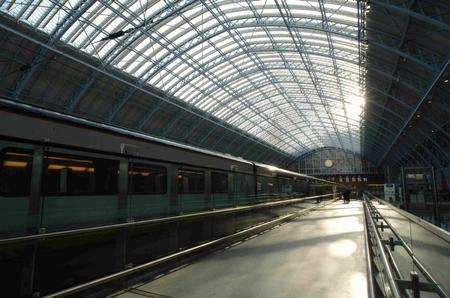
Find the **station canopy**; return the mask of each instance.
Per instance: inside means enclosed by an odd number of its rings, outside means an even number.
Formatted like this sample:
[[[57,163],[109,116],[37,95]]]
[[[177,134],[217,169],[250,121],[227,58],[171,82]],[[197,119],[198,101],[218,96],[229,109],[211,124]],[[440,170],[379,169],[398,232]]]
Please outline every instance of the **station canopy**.
[[[359,60],[361,48],[358,39],[360,30],[357,1],[301,1],[297,0],[229,1],[160,1],[126,0],[117,1],[38,0],[34,1],[3,1],[1,9],[16,18],[90,55],[139,79],[142,83],[149,84],[275,146],[285,152],[295,155],[316,148],[327,146],[338,147],[355,152],[360,152],[360,125],[364,102],[360,76]]]

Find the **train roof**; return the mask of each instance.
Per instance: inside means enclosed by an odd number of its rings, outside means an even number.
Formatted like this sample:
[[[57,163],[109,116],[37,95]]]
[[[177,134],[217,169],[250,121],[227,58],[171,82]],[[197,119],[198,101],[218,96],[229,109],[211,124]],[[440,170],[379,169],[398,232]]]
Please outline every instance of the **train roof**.
[[[291,171],[274,166],[256,162],[254,162],[255,165],[259,167],[265,168],[271,171],[282,174],[290,175],[292,176],[305,178],[309,179],[313,179],[317,181],[325,182],[331,184],[335,184],[337,185],[338,183],[315,177],[309,176],[305,174],[300,173]]]
[[[198,147],[177,142],[162,138],[156,137],[143,133],[116,126],[93,121],[80,117],[65,114],[55,111],[39,107],[18,101],[0,97],[0,107],[11,109],[17,112],[31,114],[36,117],[40,117],[87,127],[97,129],[108,132],[141,139],[152,142],[171,146],[222,158],[248,164],[254,164],[259,167],[265,168],[271,171],[283,174],[316,180],[329,183],[334,183],[326,180],[291,171],[270,165],[251,161],[238,157]]]
[[[25,103],[4,98],[5,97],[0,97],[0,106],[15,110],[19,112],[25,112],[37,116],[63,122],[67,122],[108,132],[141,139],[152,142],[180,148],[205,154],[249,164],[253,163],[242,158],[210,150],[181,143],[139,132],[117,126],[97,122],[80,117],[65,114],[55,111],[39,107]]]

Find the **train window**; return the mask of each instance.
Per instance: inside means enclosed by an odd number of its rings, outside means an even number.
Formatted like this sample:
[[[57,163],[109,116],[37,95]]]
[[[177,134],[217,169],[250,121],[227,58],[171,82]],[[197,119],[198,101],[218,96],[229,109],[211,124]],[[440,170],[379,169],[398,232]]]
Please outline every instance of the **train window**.
[[[129,163],[129,194],[162,194],[166,193],[167,189],[167,172],[166,168],[162,166],[146,164],[138,163]]]
[[[248,175],[244,174],[235,174],[235,180],[236,192],[246,194],[253,192],[253,184],[252,177]]]
[[[230,191],[235,194],[249,194],[253,192],[253,181],[251,176],[244,174],[238,173],[234,173],[230,175],[230,187],[231,185]]]
[[[211,185],[212,193],[228,193],[228,174],[226,173],[215,172],[211,172]]]
[[[65,155],[45,152],[44,157],[44,171],[43,190],[45,195],[98,195],[117,194],[119,163],[118,161],[82,156]]]
[[[276,192],[275,181],[274,177],[258,176],[258,191],[260,191],[262,195],[263,194],[271,194],[275,192]]]
[[[28,196],[30,192],[32,169],[32,162],[33,158],[32,151],[13,148],[7,148],[1,152],[0,175],[0,193],[4,196]]]
[[[183,169],[178,171],[178,186],[179,192],[187,194],[190,193],[203,193],[205,189],[205,179],[203,171],[187,170]]]
[[[309,189],[310,185],[307,183],[305,179],[302,178],[295,180],[294,191],[295,192],[299,194],[306,195],[309,193]]]
[[[288,177],[278,177],[278,187],[280,192],[283,193],[292,193],[293,191],[293,185],[292,178]]]

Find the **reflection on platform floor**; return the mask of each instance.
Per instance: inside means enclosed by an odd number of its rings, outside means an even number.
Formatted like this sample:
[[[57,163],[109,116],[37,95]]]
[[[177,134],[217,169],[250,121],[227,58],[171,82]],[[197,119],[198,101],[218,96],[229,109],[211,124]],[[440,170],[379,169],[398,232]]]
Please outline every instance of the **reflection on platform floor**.
[[[214,253],[192,264],[152,281],[113,295],[119,297],[359,297],[367,297],[366,263],[362,204],[358,201],[347,204],[336,202],[254,238],[225,250]]]

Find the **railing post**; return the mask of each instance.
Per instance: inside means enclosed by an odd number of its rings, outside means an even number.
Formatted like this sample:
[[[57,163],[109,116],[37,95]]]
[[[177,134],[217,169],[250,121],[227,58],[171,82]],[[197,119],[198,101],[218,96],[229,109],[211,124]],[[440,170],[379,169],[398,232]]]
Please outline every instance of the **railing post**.
[[[433,194],[433,214],[435,226],[436,225],[440,227],[440,220],[439,207],[439,203],[437,191],[437,186],[435,172],[435,168],[433,167],[431,167],[432,180]]]
[[[420,298],[420,291],[419,276],[417,272],[415,271],[411,271],[410,273],[411,281],[412,297],[415,298]]]
[[[402,193],[402,197],[403,209],[407,211],[409,210],[409,198],[407,198],[406,184],[405,181],[405,171],[404,167],[401,167],[401,175]]]

